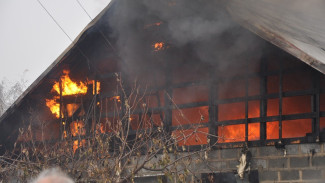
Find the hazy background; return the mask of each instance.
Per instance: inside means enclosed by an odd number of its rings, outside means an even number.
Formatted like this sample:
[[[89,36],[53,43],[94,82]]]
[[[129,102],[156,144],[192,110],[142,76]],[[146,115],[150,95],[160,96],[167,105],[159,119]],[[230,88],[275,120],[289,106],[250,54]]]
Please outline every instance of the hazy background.
[[[0,0],[0,82],[5,88],[10,88],[13,84],[22,79],[27,88],[30,84],[72,43],[50,17],[36,0]],[[40,0],[45,7],[61,26],[73,40],[91,20],[79,5],[76,0]],[[78,0],[90,15],[93,19],[103,8],[105,8],[111,0]]]

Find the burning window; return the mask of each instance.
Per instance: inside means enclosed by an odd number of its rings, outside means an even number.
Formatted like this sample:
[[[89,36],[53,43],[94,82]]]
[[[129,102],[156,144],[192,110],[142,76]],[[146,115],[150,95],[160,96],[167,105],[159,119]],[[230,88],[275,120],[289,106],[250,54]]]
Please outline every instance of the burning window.
[[[173,74],[173,80],[174,86],[172,90],[170,101],[172,105],[171,114],[171,124],[174,130],[173,130],[172,134],[179,146],[201,145],[208,143],[208,137],[209,129],[207,126],[210,120],[209,113],[209,108],[208,104],[209,98],[209,86],[203,82],[208,78],[207,68],[203,63],[199,66],[194,67],[190,62],[185,65],[181,65],[183,67],[175,68]]]
[[[63,100],[59,97],[62,96],[71,96],[75,95],[76,96],[80,95],[84,95],[87,93],[88,89],[87,83],[82,82],[80,81],[78,82],[72,81],[69,75],[70,71],[68,70],[64,70],[62,76],[61,76],[59,81],[55,82],[52,89],[52,93],[54,93],[54,97],[50,99],[46,99],[46,104],[49,108],[56,118],[64,117],[63,111],[60,104],[60,100]],[[67,112],[72,115],[72,110],[76,111],[77,109],[73,108],[77,106],[78,105],[72,104],[68,105],[67,104],[67,110],[71,110]],[[61,110],[61,115],[60,113]]]
[[[46,105],[57,120],[57,127],[50,130],[53,131],[62,132],[61,137],[64,138],[70,138],[74,139],[78,136],[79,140],[73,140],[73,151],[75,152],[77,149],[85,144],[85,140],[84,139],[86,134],[85,123],[82,119],[86,114],[84,107],[85,103],[83,97],[86,97],[87,95],[96,96],[101,89],[101,83],[95,80],[77,81],[71,78],[69,70],[63,70],[62,74],[58,81],[54,82],[51,92],[52,96],[51,98],[46,99]],[[101,104],[99,102],[94,104]]]
[[[311,92],[312,88],[316,86],[314,78],[316,73],[314,73],[309,70],[299,68],[296,70],[288,64],[286,66],[290,72],[280,71],[285,67],[273,67],[271,63],[267,66],[272,72],[263,73],[262,77],[251,76],[235,77],[237,79],[225,79],[217,85],[218,90],[217,95],[217,114],[216,119],[218,120],[216,134],[218,134],[218,142],[223,143],[249,141],[253,141],[260,140],[262,134],[266,140],[281,139],[292,139],[293,142],[298,139],[315,134],[312,127],[319,120],[320,129],[325,127],[325,120],[321,116],[313,118],[312,113],[317,111],[317,92]],[[322,107],[325,99],[324,95],[320,94],[320,101],[319,110],[324,111],[325,107]],[[265,132],[261,131],[261,125],[265,125]],[[302,71],[307,74],[301,74]],[[260,112],[265,110],[265,113]]]

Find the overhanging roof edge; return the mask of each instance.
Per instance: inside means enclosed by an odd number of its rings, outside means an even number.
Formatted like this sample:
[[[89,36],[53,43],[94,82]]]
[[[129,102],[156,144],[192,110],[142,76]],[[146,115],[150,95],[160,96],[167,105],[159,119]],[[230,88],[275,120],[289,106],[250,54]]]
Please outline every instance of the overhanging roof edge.
[[[15,108],[19,106],[19,105],[22,101],[29,93],[33,91],[33,90],[40,82],[44,80],[45,76],[55,67],[63,61],[62,59],[76,46],[82,36],[87,33],[87,31],[97,23],[111,5],[116,0],[112,0],[93,20],[89,23],[87,25],[78,35],[68,47],[62,52],[46,70],[39,76],[37,78],[16,100],[0,117],[0,125],[6,117],[13,112]]]

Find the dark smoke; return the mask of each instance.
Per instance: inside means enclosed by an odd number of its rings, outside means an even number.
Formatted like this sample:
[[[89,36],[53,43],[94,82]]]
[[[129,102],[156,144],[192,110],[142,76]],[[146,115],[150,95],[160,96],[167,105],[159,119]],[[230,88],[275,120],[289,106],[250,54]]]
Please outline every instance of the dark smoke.
[[[165,68],[171,64],[194,61],[208,63],[217,67],[221,71],[227,69],[230,64],[242,64],[241,59],[243,55],[258,55],[260,45],[254,35],[241,27],[231,19],[226,10],[226,5],[224,1],[192,0],[119,0],[114,2],[113,7],[113,14],[108,19],[108,23],[112,29],[112,34],[110,38],[116,40],[116,50],[118,50],[118,54],[127,65],[129,70],[139,72],[152,72],[152,69],[159,68]],[[156,42],[164,42],[166,47],[161,51],[155,52],[152,45]],[[151,25],[157,22],[162,22],[160,26]]]

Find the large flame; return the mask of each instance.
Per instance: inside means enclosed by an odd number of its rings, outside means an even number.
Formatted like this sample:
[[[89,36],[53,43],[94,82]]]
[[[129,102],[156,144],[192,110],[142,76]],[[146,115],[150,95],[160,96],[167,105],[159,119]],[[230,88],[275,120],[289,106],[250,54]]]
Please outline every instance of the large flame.
[[[76,82],[72,81],[69,75],[70,71],[68,70],[63,70],[63,74],[60,79],[60,81],[54,83],[53,88],[52,90],[56,92],[58,94],[60,94],[60,82],[62,85],[62,96],[75,95],[81,94],[84,95],[88,92],[87,82],[83,82],[80,82],[82,81]],[[60,112],[59,95],[55,95],[52,99],[46,99],[46,106],[50,108],[51,112],[55,115],[56,119],[60,117]],[[68,104],[66,109],[68,113],[68,116],[72,116],[73,113],[78,109],[79,105],[75,104]],[[100,88],[100,82],[97,81],[96,84],[97,88],[95,88],[95,82],[96,81],[92,80],[88,82],[89,84],[93,84],[93,94],[95,94],[95,91],[99,92]],[[62,117],[64,117],[62,111],[61,116]]]
[[[69,76],[70,71],[68,70],[64,70],[63,73],[64,75],[60,78],[62,85],[62,96],[71,95],[82,94],[86,94],[88,88],[86,83],[80,82],[79,83],[75,82],[72,81]],[[59,95],[60,93],[60,82],[55,82],[54,87],[53,85],[53,90],[55,90]]]

